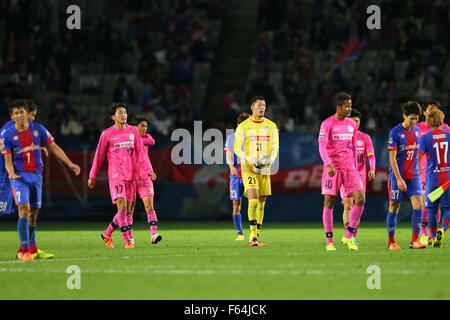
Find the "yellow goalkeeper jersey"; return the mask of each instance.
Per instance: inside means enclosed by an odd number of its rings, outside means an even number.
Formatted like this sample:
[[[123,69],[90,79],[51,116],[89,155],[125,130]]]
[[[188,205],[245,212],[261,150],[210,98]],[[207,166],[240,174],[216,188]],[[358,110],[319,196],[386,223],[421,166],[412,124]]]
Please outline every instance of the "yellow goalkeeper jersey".
[[[263,118],[257,122],[252,116],[247,119],[238,125],[235,135],[234,153],[241,159],[241,171],[251,171],[253,166],[247,161],[247,157],[258,158],[263,155],[268,155],[274,161],[278,154],[279,146],[278,130],[276,124],[269,119]]]

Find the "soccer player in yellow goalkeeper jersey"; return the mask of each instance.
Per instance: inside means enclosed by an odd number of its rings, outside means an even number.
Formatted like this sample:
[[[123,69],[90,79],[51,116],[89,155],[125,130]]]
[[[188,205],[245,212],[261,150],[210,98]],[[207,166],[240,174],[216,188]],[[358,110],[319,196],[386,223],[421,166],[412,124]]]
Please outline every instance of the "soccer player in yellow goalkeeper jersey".
[[[251,107],[252,115],[247,119],[238,125],[235,136],[234,153],[241,159],[241,170],[244,187],[244,194],[248,199],[248,218],[250,225],[250,233],[249,246],[264,246],[267,245],[258,241],[259,237],[264,215],[264,208],[267,197],[271,195],[270,168],[277,156],[279,148],[278,131],[275,123],[264,117],[266,108],[266,99],[260,95],[251,99]]]

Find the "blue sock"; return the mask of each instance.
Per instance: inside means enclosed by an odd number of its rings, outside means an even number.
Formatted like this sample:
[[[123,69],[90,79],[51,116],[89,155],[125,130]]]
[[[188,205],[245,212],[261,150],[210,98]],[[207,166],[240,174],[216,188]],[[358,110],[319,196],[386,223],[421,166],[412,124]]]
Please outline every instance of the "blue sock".
[[[17,228],[21,245],[22,249],[24,250],[28,250],[29,248],[29,236],[28,219],[19,218],[18,221]]]
[[[30,225],[28,226],[29,230],[29,243],[30,247],[35,246],[36,246],[36,241],[35,236],[36,226],[30,226]]]
[[[387,217],[386,220],[386,224],[388,233],[389,243],[394,242],[394,237],[396,228],[397,220],[397,214],[393,214],[392,212],[388,211]]]
[[[422,219],[422,209],[413,209],[412,212],[411,222],[412,224],[412,229],[413,241],[417,240],[419,236]]]
[[[448,207],[441,207],[442,217],[442,222],[441,226],[444,230],[444,232],[446,232],[450,224],[450,208]]]
[[[428,223],[431,235],[434,238],[436,238],[437,226],[438,228],[437,214],[438,208],[436,207],[428,207]]]
[[[233,215],[233,220],[236,230],[238,234],[242,234],[243,233],[242,226],[242,221],[241,214],[237,214],[239,215]]]

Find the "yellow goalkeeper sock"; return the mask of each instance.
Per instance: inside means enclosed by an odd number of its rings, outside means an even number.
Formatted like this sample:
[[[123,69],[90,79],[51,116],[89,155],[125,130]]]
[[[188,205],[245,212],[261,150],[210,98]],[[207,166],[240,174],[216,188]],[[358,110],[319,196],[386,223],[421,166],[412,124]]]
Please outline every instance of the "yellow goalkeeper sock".
[[[264,202],[263,202],[258,201],[258,205],[256,210],[257,222],[257,229],[261,229],[263,221],[264,215],[265,200]]]
[[[251,199],[249,200],[248,209],[248,218],[250,226],[250,240],[257,237],[257,215],[258,199]]]

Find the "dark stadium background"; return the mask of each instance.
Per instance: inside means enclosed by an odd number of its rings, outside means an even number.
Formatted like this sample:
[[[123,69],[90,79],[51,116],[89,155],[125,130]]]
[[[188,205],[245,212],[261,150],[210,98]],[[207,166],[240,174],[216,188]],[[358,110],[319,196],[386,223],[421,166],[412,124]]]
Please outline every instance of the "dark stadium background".
[[[155,183],[155,208],[160,220],[231,220],[231,203],[228,196],[228,169],[226,165],[175,165],[170,162],[171,132],[179,127],[193,131],[194,121],[202,121],[202,128],[234,129],[237,112],[249,111],[248,98],[263,94],[268,100],[267,117],[276,122],[280,130],[279,173],[272,178],[273,195],[267,201],[265,221],[321,221],[322,201],[320,194],[320,158],[318,154],[317,133],[320,122],[334,112],[331,102],[335,92],[346,91],[353,96],[353,107],[363,113],[361,130],[370,134],[375,143],[378,179],[369,187],[363,220],[384,221],[387,209],[387,134],[391,127],[402,121],[400,107],[405,101],[437,99],[445,109],[449,102],[450,76],[449,39],[450,2],[442,0],[429,1],[397,0],[385,1],[315,0],[209,0],[97,0],[93,1],[3,0],[0,5],[0,124],[9,120],[8,103],[16,98],[32,98],[39,106],[37,121],[45,125],[59,144],[82,169],[80,177],[75,178],[52,156],[45,160],[43,206],[39,219],[43,221],[103,221],[111,218],[115,209],[111,203],[106,180],[106,163],[99,175],[95,191],[87,189],[87,177],[100,132],[112,124],[107,113],[108,106],[117,101],[126,102],[130,114],[142,113],[150,120],[150,132],[157,142],[149,154],[159,179]],[[381,30],[368,30],[366,8],[374,3],[381,7]],[[66,8],[74,3],[81,8],[81,30],[68,30]],[[405,201],[400,213],[400,219],[409,221],[410,205]],[[135,214],[144,221],[143,206],[139,203]],[[16,215],[0,217],[0,221],[14,220]],[[241,212],[246,216],[246,199]]]

